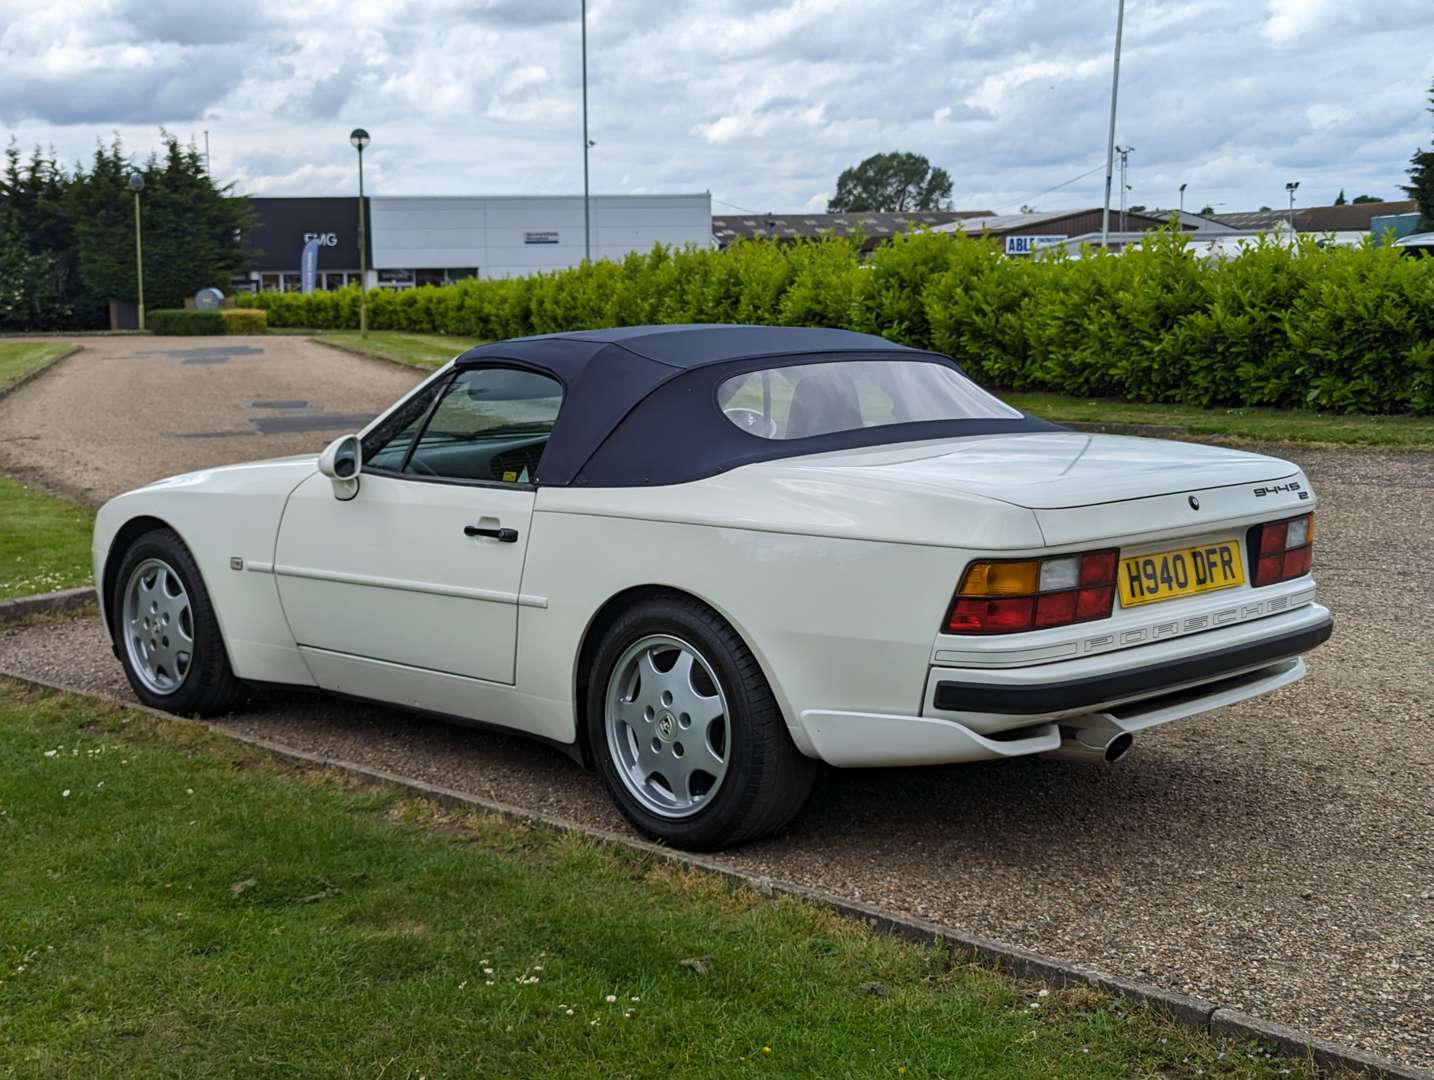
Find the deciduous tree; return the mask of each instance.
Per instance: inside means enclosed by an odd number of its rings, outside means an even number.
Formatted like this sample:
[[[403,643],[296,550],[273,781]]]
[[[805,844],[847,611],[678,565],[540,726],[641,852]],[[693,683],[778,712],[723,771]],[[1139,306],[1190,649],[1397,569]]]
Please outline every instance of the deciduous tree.
[[[827,206],[830,212],[937,210],[948,206],[953,186],[947,170],[932,166],[926,157],[914,153],[893,152],[872,155],[858,165],[845,169],[838,179],[836,193]]]

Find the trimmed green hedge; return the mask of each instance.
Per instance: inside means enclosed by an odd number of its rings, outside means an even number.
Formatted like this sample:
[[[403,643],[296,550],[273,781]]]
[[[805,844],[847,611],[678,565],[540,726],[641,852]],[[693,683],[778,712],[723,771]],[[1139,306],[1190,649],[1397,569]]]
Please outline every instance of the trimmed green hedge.
[[[146,314],[146,328],[156,335],[220,335],[225,333],[224,322],[219,310],[173,309],[157,309]]]
[[[156,335],[196,335],[261,334],[267,331],[268,315],[265,310],[248,307],[237,307],[229,309],[159,309],[146,314],[146,328]]]
[[[730,322],[839,326],[950,354],[987,385],[1198,405],[1265,405],[1376,413],[1434,413],[1434,265],[1385,247],[1322,249],[1309,237],[1292,249],[1264,241],[1223,262],[1196,259],[1181,236],[1165,229],[1121,256],[1089,252],[1078,261],[1007,259],[988,241],[946,234],[912,233],[883,244],[863,263],[853,242],[834,239],[784,246],[765,241],[741,242],[724,251],[656,248],[650,253],[519,279],[470,279],[450,286],[369,292],[369,326],[378,329],[441,333],[492,339],[586,327],[678,322]],[[237,304],[265,309],[272,327],[349,328],[358,326],[359,290],[313,293],[264,293],[235,299]]]

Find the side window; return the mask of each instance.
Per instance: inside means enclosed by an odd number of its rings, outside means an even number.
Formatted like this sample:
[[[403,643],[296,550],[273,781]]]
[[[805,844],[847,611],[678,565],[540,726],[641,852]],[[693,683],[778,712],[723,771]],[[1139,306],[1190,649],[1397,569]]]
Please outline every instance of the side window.
[[[432,404],[448,380],[440,378],[432,382],[410,397],[365,435],[362,441],[363,468],[394,472],[400,469],[407,451]]]
[[[405,470],[408,474],[466,481],[529,483],[537,477],[538,465],[562,403],[562,387],[556,380],[536,373],[509,368],[493,367],[464,370],[451,382],[416,443]]]

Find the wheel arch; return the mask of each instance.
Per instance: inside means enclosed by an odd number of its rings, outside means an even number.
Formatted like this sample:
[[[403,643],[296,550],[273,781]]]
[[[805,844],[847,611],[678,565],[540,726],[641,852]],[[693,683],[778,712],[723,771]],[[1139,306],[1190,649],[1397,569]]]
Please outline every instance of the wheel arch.
[[[650,583],[626,587],[609,597],[595,612],[584,631],[575,660],[573,680],[573,708],[577,747],[584,765],[591,769],[594,765],[594,758],[588,735],[587,699],[592,664],[599,646],[608,629],[622,614],[641,603],[660,597],[676,597],[694,601],[706,607],[728,624],[755,657],[791,731],[790,717],[780,685],[759,649],[755,648],[751,637],[726,609],[706,597],[677,586]]]
[[[141,536],[156,529],[166,529],[173,533],[189,551],[202,585],[208,595],[208,586],[203,577],[203,570],[193,553],[193,549],[181,531],[168,520],[149,514],[140,514],[127,520],[115,533],[108,547],[104,565],[103,578],[97,591],[101,606],[101,615],[115,655],[119,655],[119,638],[114,631],[114,617],[119,572],[126,550]],[[221,643],[227,656],[229,652],[229,644],[223,619],[216,609],[215,616]]]
[[[102,578],[98,592],[102,615],[106,628],[110,630],[113,648],[118,650],[118,640],[114,638],[112,630],[115,607],[115,593],[120,566],[124,553],[138,537],[157,528],[167,528],[179,535],[177,530],[167,521],[151,515],[139,515],[127,520],[114,534],[107,549]]]

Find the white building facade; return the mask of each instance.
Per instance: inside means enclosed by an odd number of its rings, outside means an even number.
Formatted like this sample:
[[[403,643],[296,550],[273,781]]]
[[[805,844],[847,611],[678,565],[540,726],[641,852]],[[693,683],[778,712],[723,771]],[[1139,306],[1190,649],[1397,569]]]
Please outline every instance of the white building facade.
[[[649,252],[654,245],[714,247],[710,194],[602,195],[589,199],[589,231],[585,242],[583,196],[498,196],[368,197],[367,247],[368,286],[399,289],[450,282],[468,277],[505,278],[578,266],[589,249],[595,260],[619,260],[632,252]],[[358,282],[357,197],[327,198],[251,198],[260,223],[250,239],[256,254],[251,267],[234,282],[237,288],[295,291],[301,289],[300,254],[307,240],[321,237],[316,288],[337,288]]]

